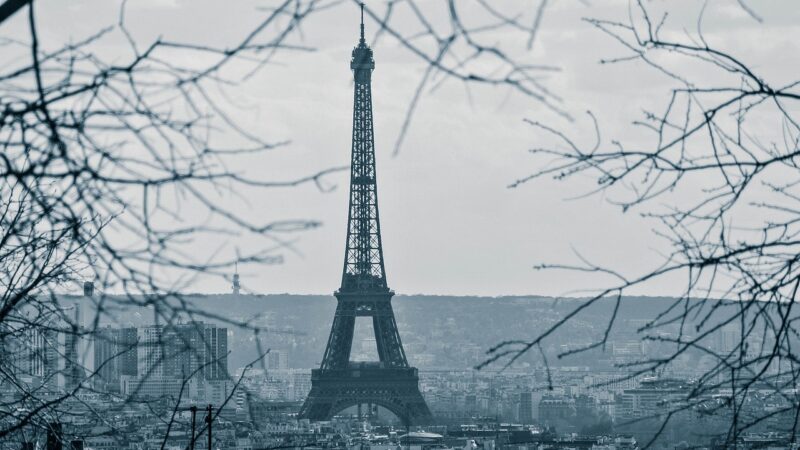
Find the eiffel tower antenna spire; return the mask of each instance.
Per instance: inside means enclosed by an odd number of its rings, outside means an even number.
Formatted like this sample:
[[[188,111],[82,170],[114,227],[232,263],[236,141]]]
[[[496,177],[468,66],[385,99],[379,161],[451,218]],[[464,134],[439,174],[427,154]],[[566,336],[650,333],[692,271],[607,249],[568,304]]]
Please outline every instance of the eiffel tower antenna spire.
[[[365,39],[364,20],[364,8],[365,4],[362,1],[360,4],[361,10],[361,14],[360,35],[360,43],[365,43]]]

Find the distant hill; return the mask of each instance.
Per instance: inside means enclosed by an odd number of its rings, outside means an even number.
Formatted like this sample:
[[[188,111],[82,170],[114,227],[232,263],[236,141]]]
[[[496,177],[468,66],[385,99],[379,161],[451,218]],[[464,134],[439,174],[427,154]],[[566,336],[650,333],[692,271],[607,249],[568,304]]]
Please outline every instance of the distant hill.
[[[420,368],[432,367],[469,368],[483,360],[485,350],[501,341],[511,339],[528,339],[555,323],[586,300],[573,298],[561,299],[531,296],[479,297],[457,296],[397,295],[393,301],[402,340],[410,361]],[[263,347],[289,351],[290,367],[309,368],[318,365],[324,351],[337,301],[332,295],[206,295],[194,294],[186,296],[187,304],[210,315],[241,321],[250,321],[273,331],[259,335]],[[547,343],[546,352],[554,354],[567,347],[584,345],[601,334],[614,308],[615,299],[601,299],[571,321]],[[616,322],[618,326],[611,338],[621,341],[637,340],[636,329],[673,303],[676,299],[651,297],[624,297]],[[228,326],[231,330],[229,367],[233,370],[253,359],[257,353],[255,337],[252,332]],[[142,308],[128,310],[117,325],[140,326],[153,323],[153,312]],[[354,354],[366,353],[370,344],[371,323],[367,321],[358,327],[354,342]],[[589,364],[593,362],[585,358],[558,360],[554,364]],[[204,318],[211,322],[222,322],[214,318]]]

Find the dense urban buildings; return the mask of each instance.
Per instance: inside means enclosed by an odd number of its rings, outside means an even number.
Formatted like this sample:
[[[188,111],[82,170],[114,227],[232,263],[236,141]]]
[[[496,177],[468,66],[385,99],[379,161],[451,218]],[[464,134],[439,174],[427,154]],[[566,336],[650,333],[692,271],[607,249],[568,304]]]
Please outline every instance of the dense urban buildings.
[[[297,418],[302,405],[311,390],[313,361],[324,350],[327,315],[309,313],[325,307],[326,297],[238,296],[189,296],[196,304],[224,304],[232,319],[253,307],[265,312],[264,320],[274,331],[262,336],[268,352],[261,362],[249,364],[258,349],[250,333],[205,322],[155,326],[134,313],[126,326],[101,325],[86,341],[91,358],[79,353],[78,360],[91,360],[71,408],[76,415],[62,417],[62,429],[73,439],[85,439],[86,448],[156,448],[167,434],[172,445],[185,447],[190,416],[186,408],[211,404],[220,409],[215,424],[219,448],[240,450],[309,443],[322,446],[365,445],[378,449],[402,443],[407,430],[402,420],[378,405],[347,408],[328,421],[315,423]],[[724,429],[727,415],[733,413],[724,403],[730,393],[725,385],[685,403],[707,363],[703,352],[692,353],[690,359],[675,362],[672,371],[635,375],[623,365],[641,352],[653,358],[660,352],[658,345],[633,346],[627,331],[639,318],[622,318],[624,326],[611,334],[608,347],[578,360],[553,358],[549,367],[526,359],[502,371],[473,369],[483,356],[480,350],[515,333],[511,316],[537,327],[551,320],[552,301],[534,298],[521,299],[419,298],[401,296],[398,302],[400,332],[410,355],[425,355],[419,370],[419,388],[434,417],[433,423],[409,431],[431,433],[410,438],[412,445],[434,445],[421,442],[428,438],[439,444],[463,447],[468,439],[480,446],[572,448],[634,448],[658,430],[666,410],[678,409],[658,444],[678,445]],[[57,395],[67,387],[64,333],[50,332],[24,334],[3,349],[14,358],[15,366],[42,395]],[[751,430],[741,448],[785,444],[790,436],[770,431],[783,428],[793,419],[781,410],[785,402],[766,386],[754,385],[753,394],[742,410],[774,411],[770,419]],[[603,332],[597,325],[585,323],[560,339],[557,347],[543,349],[546,355],[581,345],[587,334]],[[110,409],[109,424],[127,431],[123,434],[81,420],[84,408]],[[708,350],[725,349],[740,337],[726,327],[708,339]],[[161,421],[180,395],[181,410],[169,434]],[[461,327],[476,310],[482,319],[472,328]],[[356,333],[354,342],[369,341],[369,335]],[[4,401],[14,401],[6,395],[7,386],[0,386]],[[271,317],[285,317],[280,328]],[[767,373],[778,373],[775,365],[766,367]],[[197,413],[198,425],[205,415]]]

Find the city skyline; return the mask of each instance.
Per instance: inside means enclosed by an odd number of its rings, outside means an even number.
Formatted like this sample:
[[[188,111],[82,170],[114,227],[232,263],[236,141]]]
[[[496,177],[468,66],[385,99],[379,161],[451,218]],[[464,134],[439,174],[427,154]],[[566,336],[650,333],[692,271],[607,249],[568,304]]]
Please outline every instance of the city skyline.
[[[231,5],[205,0],[100,1],[0,0],[0,48],[7,62],[0,77],[0,450],[273,450],[279,448],[321,450],[640,450],[800,448],[800,309],[800,82],[797,77],[800,10],[789,0],[760,4],[745,0],[558,2],[431,1],[249,0]]]

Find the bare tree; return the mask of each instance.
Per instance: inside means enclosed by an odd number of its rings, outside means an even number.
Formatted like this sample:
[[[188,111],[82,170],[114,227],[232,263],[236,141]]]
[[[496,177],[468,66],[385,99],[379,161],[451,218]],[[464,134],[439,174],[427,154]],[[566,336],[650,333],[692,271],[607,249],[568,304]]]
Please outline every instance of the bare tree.
[[[146,308],[168,332],[181,322],[209,319],[255,334],[265,331],[255,320],[236,320],[196,306],[183,295],[199,275],[226,278],[234,263],[265,264],[279,262],[284,236],[320,225],[313,220],[254,222],[217,200],[245,189],[271,189],[313,183],[323,189],[323,177],[342,168],[331,167],[292,180],[253,179],[229,169],[236,157],[269,151],[289,143],[241,128],[227,112],[232,107],[210,90],[218,85],[234,86],[266,68],[276,56],[316,50],[303,44],[300,26],[307,18],[353,2],[313,0],[283,0],[259,12],[264,18],[231,45],[217,47],[162,38],[140,43],[126,25],[124,0],[115,23],[73,43],[42,43],[37,26],[37,1],[7,1],[0,5],[0,26],[8,20],[27,20],[28,36],[2,41],[3,51],[21,56],[0,73],[0,333],[0,384],[5,390],[0,406],[0,440],[48,428],[48,424],[70,414],[70,404],[88,407],[80,393],[104,394],[95,381],[104,364],[111,364],[136,343],[126,342],[116,354],[87,368],[74,349],[60,344],[60,339],[108,339],[100,325],[119,323],[120,315],[134,308]],[[466,3],[443,0],[446,21],[433,20],[433,8],[411,1],[389,1],[382,10],[367,8],[367,16],[380,25],[373,41],[392,38],[427,67],[411,102],[397,144],[398,149],[422,93],[452,79],[468,86],[479,84],[501,87],[520,93],[566,117],[559,100],[534,74],[558,69],[522,61],[481,37],[500,30],[511,30],[531,47],[545,7],[544,1],[532,20],[481,1]],[[190,246],[199,240],[220,239],[237,234],[248,234],[263,243],[233,257],[195,254]],[[83,280],[91,280],[98,293],[86,296],[88,319],[78,320],[73,298],[63,295]],[[127,44],[127,53],[110,60],[97,50],[109,39],[122,37]],[[416,22],[411,26],[394,18],[403,7]],[[67,362],[56,370],[44,369],[54,358]],[[72,380],[59,388],[57,376]],[[95,410],[98,422],[105,423],[104,413]],[[29,376],[39,374],[44,378],[33,384]],[[185,351],[198,350],[187,343]]]
[[[800,81],[773,83],[735,54],[713,47],[702,34],[702,13],[695,32],[681,38],[662,32],[668,14],[654,16],[642,1],[635,2],[629,22],[588,19],[588,23],[617,42],[627,53],[601,64],[640,64],[673,83],[660,111],[644,110],[644,116],[632,124],[644,138],[604,139],[600,132],[602,125],[590,112],[587,119],[596,133],[592,143],[586,146],[565,132],[538,121],[527,121],[549,145],[531,150],[543,168],[512,184],[512,188],[548,175],[563,180],[590,175],[598,182],[594,193],[603,193],[624,211],[636,212],[656,222],[656,234],[672,249],[658,268],[631,275],[582,259],[577,265],[545,264],[539,269],[563,269],[606,276],[614,281],[576,307],[560,321],[529,340],[503,342],[490,350],[485,365],[500,362],[510,364],[528,352],[536,351],[566,323],[586,313],[594,303],[610,302],[613,313],[596,340],[586,347],[561,353],[558,357],[605,348],[621,310],[638,306],[622,300],[624,295],[665,277],[684,277],[683,294],[636,331],[643,340],[658,344],[666,353],[626,365],[630,378],[645,374],[669,373],[676,359],[691,353],[712,362],[680,397],[664,404],[662,410],[647,419],[660,420],[654,440],[682,413],[706,420],[717,419],[718,428],[706,427],[695,439],[718,439],[721,444],[734,446],[745,433],[766,429],[786,432],[790,442],[796,442],[800,401],[796,394],[799,373],[797,313],[794,307],[800,284],[798,225],[800,169],[800,125],[797,117]],[[723,332],[733,341],[727,345],[714,344]],[[762,19],[740,2],[755,20]]]

